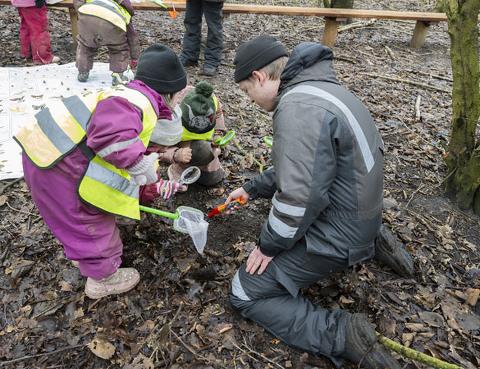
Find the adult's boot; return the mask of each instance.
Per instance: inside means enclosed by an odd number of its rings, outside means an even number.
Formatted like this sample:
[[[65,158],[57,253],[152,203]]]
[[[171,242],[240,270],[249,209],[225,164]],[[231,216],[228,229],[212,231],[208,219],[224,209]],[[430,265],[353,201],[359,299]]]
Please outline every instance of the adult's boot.
[[[378,342],[376,334],[373,325],[369,322],[364,314],[352,314],[347,323],[346,329],[345,350],[342,357],[358,365],[359,368],[378,369],[401,369],[402,367],[398,361],[390,355],[386,348],[382,344]]]
[[[382,225],[375,241],[375,259],[379,261],[383,264],[389,267],[402,277],[411,277],[414,273],[414,265],[412,257],[406,250],[403,245],[393,234],[388,228]]]

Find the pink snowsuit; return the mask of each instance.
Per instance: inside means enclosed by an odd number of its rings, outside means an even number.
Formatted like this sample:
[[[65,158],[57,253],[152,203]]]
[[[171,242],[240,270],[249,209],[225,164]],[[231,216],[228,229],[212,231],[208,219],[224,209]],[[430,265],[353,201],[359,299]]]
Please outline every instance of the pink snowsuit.
[[[23,164],[25,180],[30,189],[32,198],[49,229],[63,245],[67,258],[79,261],[79,267],[82,275],[96,279],[104,278],[114,273],[120,265],[123,246],[115,220],[115,216],[98,210],[82,201],[77,193],[79,182],[86,170],[88,163],[86,156],[77,148],[51,169],[39,169],[23,153]],[[140,111],[126,99],[119,97],[112,97],[99,102],[87,128],[87,146],[95,153],[113,144],[133,140],[132,144],[103,158],[118,168],[128,168],[142,158],[146,150],[141,140],[133,141],[141,132],[143,125]],[[159,119],[171,119],[171,112],[159,94],[140,81],[134,80],[127,86],[141,92],[148,97]]]
[[[51,49],[50,36],[48,30],[48,26],[47,9],[45,5],[40,8],[35,7],[35,0],[11,0],[12,5],[16,7],[21,18],[20,29],[20,53],[23,58],[32,58],[34,63],[39,64],[48,64],[52,62],[53,56]]]

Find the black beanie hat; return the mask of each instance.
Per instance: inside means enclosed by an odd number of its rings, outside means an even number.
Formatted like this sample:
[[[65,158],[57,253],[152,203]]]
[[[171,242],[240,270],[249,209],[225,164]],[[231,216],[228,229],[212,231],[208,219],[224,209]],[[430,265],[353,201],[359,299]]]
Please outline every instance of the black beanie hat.
[[[279,58],[283,56],[288,56],[288,52],[283,44],[275,38],[269,35],[261,35],[244,43],[238,48],[234,61],[235,68],[234,77],[236,83],[238,83],[245,79],[249,78],[253,71],[258,70]]]
[[[163,94],[174,93],[179,91],[186,87],[187,83],[187,79],[185,71],[180,61],[174,51],[165,45],[159,44],[154,44],[143,51],[139,58],[136,71],[135,78],[141,81],[159,93]]]

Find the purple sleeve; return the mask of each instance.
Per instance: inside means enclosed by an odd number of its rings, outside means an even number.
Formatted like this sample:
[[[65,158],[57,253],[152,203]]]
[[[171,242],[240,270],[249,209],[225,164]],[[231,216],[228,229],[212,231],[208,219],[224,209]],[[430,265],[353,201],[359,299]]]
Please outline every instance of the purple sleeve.
[[[141,116],[141,112],[127,100],[121,97],[112,97],[99,102],[87,128],[87,144],[94,152],[105,160],[118,168],[124,169],[129,167],[136,163],[144,154],[146,149],[139,137],[143,127]]]

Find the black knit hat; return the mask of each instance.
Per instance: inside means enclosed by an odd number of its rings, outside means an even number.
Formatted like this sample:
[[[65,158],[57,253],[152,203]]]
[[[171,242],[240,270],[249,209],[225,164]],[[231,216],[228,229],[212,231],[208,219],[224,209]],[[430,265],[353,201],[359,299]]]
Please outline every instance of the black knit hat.
[[[175,52],[167,46],[160,44],[154,44],[143,51],[139,58],[135,78],[141,81],[159,93],[164,94],[177,92],[186,87],[187,79],[185,71]]]
[[[275,38],[269,35],[261,35],[244,43],[238,48],[234,61],[235,68],[234,77],[236,83],[238,83],[245,79],[249,78],[253,71],[258,70],[279,58],[283,56],[288,56],[288,52],[283,44]]]

